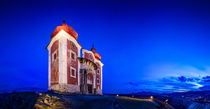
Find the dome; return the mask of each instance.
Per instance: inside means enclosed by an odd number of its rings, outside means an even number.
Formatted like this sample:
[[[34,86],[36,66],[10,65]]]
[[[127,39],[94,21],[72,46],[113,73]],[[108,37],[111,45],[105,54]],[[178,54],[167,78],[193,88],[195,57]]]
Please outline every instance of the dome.
[[[101,56],[97,53],[95,51],[94,55],[96,59],[100,60],[101,58]]]
[[[76,39],[77,39],[78,35],[76,31],[70,26],[68,26],[64,21],[62,25],[56,27],[56,28],[51,35],[51,39],[52,38],[56,35],[62,30],[63,30],[72,36]]]

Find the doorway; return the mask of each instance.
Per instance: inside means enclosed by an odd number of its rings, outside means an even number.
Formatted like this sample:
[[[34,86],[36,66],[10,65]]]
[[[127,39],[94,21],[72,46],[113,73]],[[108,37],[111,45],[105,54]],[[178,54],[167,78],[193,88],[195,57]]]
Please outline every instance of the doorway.
[[[88,93],[91,94],[92,94],[92,85],[88,84],[87,87],[88,85]]]

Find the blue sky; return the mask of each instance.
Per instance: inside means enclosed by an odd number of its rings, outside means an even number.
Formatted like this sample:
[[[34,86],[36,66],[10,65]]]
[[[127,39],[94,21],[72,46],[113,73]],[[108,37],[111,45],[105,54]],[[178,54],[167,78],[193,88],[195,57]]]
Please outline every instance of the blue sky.
[[[0,30],[1,34],[0,47],[1,52],[0,69],[0,86],[4,87],[0,90],[11,90],[24,87],[32,87],[47,88],[48,58],[48,52],[45,48],[50,40],[50,35],[56,27],[62,23],[63,17],[65,17],[67,24],[73,27],[79,35],[78,40],[84,49],[90,49],[93,41],[94,41],[97,52],[101,54],[104,65],[103,74],[103,91],[106,93],[117,93],[145,91],[160,92],[168,92],[196,90],[210,90],[209,76],[210,74],[210,21],[210,10],[209,1],[205,0],[114,0],[80,0],[76,1],[54,0],[47,0],[43,1],[35,0],[28,1],[20,0],[1,0],[0,11],[1,15],[0,20]]]

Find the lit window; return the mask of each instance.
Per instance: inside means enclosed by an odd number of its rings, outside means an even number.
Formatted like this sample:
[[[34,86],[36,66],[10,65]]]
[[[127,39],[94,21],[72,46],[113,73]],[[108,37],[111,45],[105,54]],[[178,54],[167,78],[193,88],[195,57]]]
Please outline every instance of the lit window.
[[[75,68],[71,67],[70,70],[70,76],[76,78],[76,72]]]

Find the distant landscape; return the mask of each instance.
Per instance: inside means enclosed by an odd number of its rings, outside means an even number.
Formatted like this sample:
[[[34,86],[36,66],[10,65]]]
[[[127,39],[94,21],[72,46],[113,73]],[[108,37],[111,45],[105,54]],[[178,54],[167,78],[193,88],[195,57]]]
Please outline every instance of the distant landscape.
[[[180,92],[164,94],[161,94],[149,92],[143,92],[128,94],[105,94],[101,96],[99,95],[82,95],[65,93],[61,93],[50,91],[46,92],[30,91],[30,93],[28,88],[28,92],[21,92],[1,93],[0,96],[0,109],[31,109],[29,108],[43,109],[47,108],[51,109],[55,108],[59,108],[84,109],[210,109],[210,91],[198,91]]]
[[[166,93],[162,94],[150,92],[142,92],[130,94],[122,94],[123,96],[127,96],[141,98],[149,98],[151,96],[155,97],[153,98],[162,101],[167,104],[169,104],[175,108],[176,109],[210,109],[210,91],[190,91],[188,92],[184,92]]]

